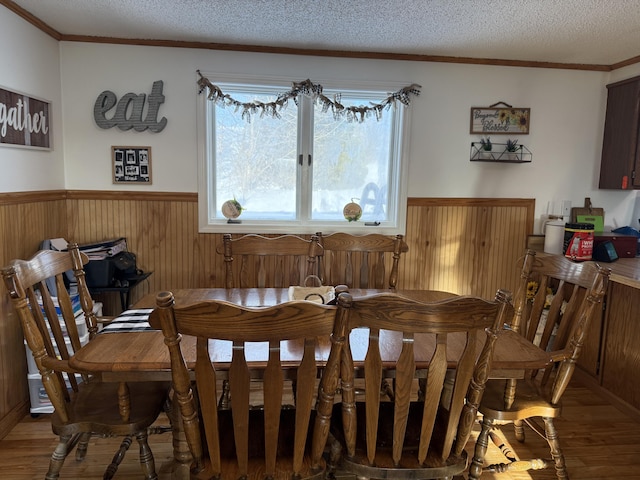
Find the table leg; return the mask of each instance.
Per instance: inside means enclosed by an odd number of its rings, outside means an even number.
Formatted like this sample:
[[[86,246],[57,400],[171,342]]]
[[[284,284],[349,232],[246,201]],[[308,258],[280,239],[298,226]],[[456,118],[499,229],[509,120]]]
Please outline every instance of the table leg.
[[[517,379],[507,379],[505,386],[504,397],[504,406],[505,410],[509,410],[513,404],[515,398]]]
[[[128,292],[120,291],[120,295],[121,307],[123,312],[128,309],[128,300],[129,300],[128,296]]]

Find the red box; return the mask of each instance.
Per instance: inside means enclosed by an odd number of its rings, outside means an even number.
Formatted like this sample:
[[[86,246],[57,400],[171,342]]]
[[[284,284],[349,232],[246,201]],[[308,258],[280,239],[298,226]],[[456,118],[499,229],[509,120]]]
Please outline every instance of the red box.
[[[625,235],[609,232],[601,232],[594,235],[594,249],[598,245],[607,241],[611,241],[613,244],[619,258],[635,258],[638,250],[638,237],[631,235]]]

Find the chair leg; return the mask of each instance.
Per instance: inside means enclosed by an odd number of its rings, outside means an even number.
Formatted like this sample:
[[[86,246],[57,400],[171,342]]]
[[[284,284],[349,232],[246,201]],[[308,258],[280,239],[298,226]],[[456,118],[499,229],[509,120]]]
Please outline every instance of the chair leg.
[[[132,442],[131,435],[125,437],[121,443],[119,448],[113,458],[111,463],[108,466],[103,476],[103,480],[111,480],[115,474],[126,453],[130,447]]]
[[[482,471],[485,457],[488,446],[489,434],[493,427],[493,420],[488,418],[486,416],[482,418],[481,426],[481,430],[477,438],[475,446],[474,453],[471,465],[469,467],[469,480],[477,480],[480,478]]]
[[[91,433],[88,432],[80,434],[76,451],[76,462],[82,462],[86,457],[87,452],[88,448],[88,444],[91,437]]]
[[[519,442],[523,443],[525,440],[524,422],[521,420],[517,420],[513,423],[514,427],[514,431],[515,437]]]
[[[61,435],[58,443],[51,457],[48,471],[45,477],[45,480],[57,480],[59,477],[60,471],[67,456],[70,449],[70,445],[74,440],[71,435]]]
[[[555,463],[556,475],[559,480],[569,480],[566,468],[564,456],[561,449],[558,437],[557,431],[553,422],[553,418],[543,417],[543,421],[545,425],[545,437],[550,447],[551,453]]]
[[[218,405],[218,409],[223,410],[228,410],[230,406],[230,385],[228,380],[224,380],[222,386],[222,393],[220,397]]]
[[[327,445],[329,445],[329,453],[327,461],[327,478],[335,478],[335,473],[340,462],[343,453],[341,443],[334,436],[331,432],[328,432]]]
[[[136,438],[140,447],[140,463],[146,479],[151,480],[157,480],[158,476],[155,470],[155,464],[153,455],[148,443],[148,436],[146,430],[136,433]]]

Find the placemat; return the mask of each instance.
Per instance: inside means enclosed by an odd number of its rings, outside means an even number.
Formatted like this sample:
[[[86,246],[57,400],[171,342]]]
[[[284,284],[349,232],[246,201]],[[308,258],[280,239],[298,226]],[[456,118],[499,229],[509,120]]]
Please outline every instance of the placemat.
[[[148,322],[149,316],[153,309],[149,308],[150,309],[136,309],[126,310],[103,328],[99,333],[119,333],[128,332],[151,331],[155,329],[152,329]]]

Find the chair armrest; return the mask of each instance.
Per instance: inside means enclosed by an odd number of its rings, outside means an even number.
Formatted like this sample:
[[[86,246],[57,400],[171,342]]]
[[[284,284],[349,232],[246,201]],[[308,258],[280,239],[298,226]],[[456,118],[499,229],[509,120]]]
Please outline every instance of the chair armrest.
[[[116,317],[114,316],[105,316],[101,317],[96,317],[96,322],[99,324],[104,324],[102,325],[108,324],[113,321]]]
[[[567,359],[571,357],[572,353],[570,349],[561,349],[563,350],[559,350],[548,352],[550,356],[551,361],[549,362],[552,363],[559,362]]]
[[[68,360],[62,360],[49,357],[45,357],[42,361],[42,365],[55,371],[59,371],[69,373],[84,373],[74,368],[69,365]]]

